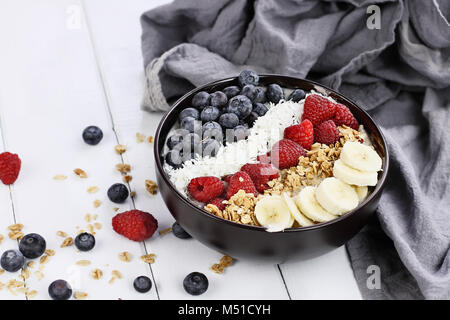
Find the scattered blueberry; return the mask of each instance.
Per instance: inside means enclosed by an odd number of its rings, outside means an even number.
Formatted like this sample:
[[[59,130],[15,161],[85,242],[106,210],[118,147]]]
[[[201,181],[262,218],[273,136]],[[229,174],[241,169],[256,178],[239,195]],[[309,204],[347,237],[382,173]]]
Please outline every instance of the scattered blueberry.
[[[167,143],[167,145],[171,150],[175,148],[175,146],[176,146],[182,142],[183,138],[183,137],[186,133],[184,134],[180,133],[176,133],[174,134],[168,138]]]
[[[226,106],[228,99],[227,95],[223,92],[221,91],[217,91],[211,94],[211,106],[219,108]]]
[[[251,100],[247,97],[243,95],[239,95],[234,97],[229,101],[227,112],[228,111],[229,113],[233,113],[237,115],[239,119],[244,119],[251,113],[252,109],[252,104]]]
[[[254,71],[250,70],[243,70],[240,74],[238,78],[239,84],[240,82],[241,87],[243,87],[246,85],[250,84],[255,86],[258,85],[259,80],[259,76]]]
[[[200,119],[200,114],[198,110],[194,108],[190,107],[182,110],[179,115],[179,120],[181,121],[188,116],[193,118],[197,120]]]
[[[201,152],[201,138],[198,134],[194,133],[190,133],[186,135],[185,135],[183,139],[183,154],[190,154],[188,153],[200,154]],[[183,160],[185,160],[184,158],[183,156]]]
[[[19,270],[23,267],[25,260],[23,254],[18,250],[6,250],[2,255],[0,259],[0,263],[2,268],[7,271],[10,272],[15,272]]]
[[[202,143],[202,151],[203,156],[208,156],[212,157],[216,156],[216,155],[218,151],[221,146],[221,143],[215,139],[208,139]]]
[[[95,126],[87,126],[89,127],[85,128],[82,135],[83,139],[87,144],[92,145],[96,145],[101,141],[103,137],[103,133],[101,129],[99,127]]]
[[[218,108],[213,106],[208,106],[203,109],[201,113],[201,120],[205,122],[217,120],[220,115],[220,112]]]
[[[182,167],[183,159],[183,154],[182,150],[181,150],[177,148],[177,149],[170,150],[165,156],[165,162],[169,165],[175,169],[181,168]]]
[[[255,103],[252,111],[256,113],[259,116],[263,116],[267,113],[268,109],[264,104],[260,103]]]
[[[199,92],[195,95],[194,96],[192,100],[192,106],[193,106],[200,109],[200,110],[209,105],[210,105],[210,101],[211,99],[210,94],[204,91],[200,91],[202,92]]]
[[[127,188],[124,184],[120,183],[115,183],[117,184],[114,184],[108,189],[107,194],[108,197],[112,202],[117,203],[122,203],[126,200],[129,195],[129,192]]]
[[[269,101],[274,103],[278,103],[281,99],[284,99],[284,93],[281,87],[277,84],[270,84],[267,88],[266,92],[266,96]]]
[[[178,238],[182,239],[186,239],[193,238],[178,224],[180,223],[176,222],[172,225],[172,231],[174,235]]]
[[[225,93],[228,99],[228,100],[237,95],[240,94],[241,89],[237,86],[230,86],[223,89],[222,92]]]
[[[32,233],[24,236],[20,241],[19,245],[19,249],[23,256],[27,258],[32,259],[39,257],[43,254],[46,248],[46,242],[44,238],[38,234],[34,233]]]
[[[53,300],[67,300],[71,297],[72,293],[72,290],[69,284],[64,280],[55,280],[55,281],[51,283],[48,289],[48,292],[50,296]]]
[[[243,125],[238,125],[233,129],[234,133],[234,141],[236,142],[240,140],[246,139],[248,136],[248,129]]]
[[[85,232],[84,233],[78,234],[75,239],[74,242],[76,247],[81,251],[89,251],[94,248],[95,244],[96,243],[95,238],[92,234]]]
[[[208,289],[209,283],[207,278],[204,274],[197,272],[192,272],[186,276],[183,282],[184,290],[185,288],[186,292],[192,295],[200,295],[204,293]]]
[[[140,292],[141,293],[145,293],[149,291],[152,287],[152,283],[150,279],[146,276],[139,276],[134,280],[133,285],[136,291]]]
[[[219,119],[219,123],[222,127],[230,129],[233,128],[239,124],[239,119],[237,115],[233,113],[226,113],[222,115],[221,115]]]
[[[181,120],[180,124],[181,128],[186,130],[192,133],[193,132],[198,129],[196,128],[200,126],[201,126],[201,121],[195,119],[195,118],[188,116]]]
[[[258,119],[259,115],[255,112],[251,112],[251,114],[246,118],[247,122],[250,126],[253,126],[254,122]]]
[[[289,95],[288,100],[291,100],[295,102],[298,102],[305,98],[305,94],[306,95],[304,91],[300,89],[296,89]]]

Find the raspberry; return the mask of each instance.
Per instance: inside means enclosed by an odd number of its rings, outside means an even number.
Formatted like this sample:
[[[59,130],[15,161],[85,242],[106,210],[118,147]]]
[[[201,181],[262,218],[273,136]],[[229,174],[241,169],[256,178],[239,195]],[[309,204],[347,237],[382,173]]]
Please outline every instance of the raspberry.
[[[225,176],[221,179],[224,181],[229,184],[230,180],[233,175],[234,174],[230,174]]]
[[[219,178],[210,176],[200,177],[192,179],[188,185],[187,189],[189,194],[196,200],[202,202],[207,202],[221,195],[225,190],[223,182]]]
[[[246,164],[240,169],[245,172],[249,175],[253,182],[258,192],[262,193],[269,188],[267,183],[272,180],[278,178],[278,170],[270,164],[256,163],[258,164]]]
[[[151,237],[154,233],[158,227],[158,223],[156,219],[149,213],[138,210],[132,210],[120,213],[113,217],[112,222],[113,229],[118,233],[133,241],[142,241],[147,239]]]
[[[258,155],[257,158],[258,162],[265,164],[267,164],[271,163],[271,159],[270,152],[266,154]]]
[[[335,123],[331,120],[329,120],[322,123],[318,126],[315,129],[315,135],[314,137],[316,142],[329,145],[334,143],[339,140],[339,132],[337,128]]]
[[[336,111],[335,115],[333,119],[334,123],[338,126],[345,125],[355,130],[359,130],[359,126],[358,122],[353,115],[346,105],[338,104],[336,106]]]
[[[274,166],[280,169],[283,169],[295,166],[298,164],[298,160],[300,156],[305,156],[306,154],[305,150],[301,146],[295,142],[291,140],[287,139],[282,139],[273,145],[271,153],[272,162]]]
[[[6,152],[0,154],[0,180],[6,185],[10,185],[14,183],[17,179],[21,168],[21,161],[18,155]]]
[[[227,205],[222,202],[226,200],[227,199],[221,198],[216,198],[212,199],[209,203],[210,204],[212,204],[216,206],[221,210],[224,210],[226,206]]]
[[[303,120],[307,119],[311,121],[314,126],[316,126],[321,123],[334,117],[336,109],[336,104],[324,97],[316,94],[311,94],[313,95],[308,95],[305,101],[304,105],[304,109],[302,117],[302,121]]]
[[[246,172],[240,171],[238,172],[232,176],[227,192],[226,197],[227,195],[227,199],[229,199],[236,193],[240,190],[243,190],[247,193],[252,193],[256,196],[257,195],[257,191],[250,177]]]
[[[299,124],[295,125],[285,128],[284,133],[284,138],[289,139],[299,144],[304,148],[309,150],[314,140],[314,134],[313,125],[310,120],[306,119]]]

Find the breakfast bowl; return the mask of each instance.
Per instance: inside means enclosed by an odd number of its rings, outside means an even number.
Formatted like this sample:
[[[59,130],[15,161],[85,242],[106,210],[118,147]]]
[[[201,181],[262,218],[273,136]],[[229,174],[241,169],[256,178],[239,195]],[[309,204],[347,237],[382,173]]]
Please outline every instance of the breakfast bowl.
[[[231,86],[238,85],[238,77],[227,78],[203,85],[189,92],[179,99],[163,117],[156,131],[154,150],[156,166],[156,172],[159,188],[164,201],[169,211],[179,224],[193,237],[205,245],[222,253],[237,259],[250,259],[275,263],[280,263],[293,260],[302,260],[312,258],[326,253],[343,245],[361,230],[375,212],[381,196],[389,169],[389,155],[385,139],[380,129],[368,114],[353,102],[338,92],[312,81],[293,77],[267,74],[259,76],[259,85],[266,86],[270,84],[276,84],[289,90],[301,89],[307,92],[317,92],[332,99],[336,102],[347,107],[364,129],[371,142],[373,148],[381,159],[381,169],[377,174],[377,181],[363,201],[358,204],[356,208],[332,220],[302,227],[293,227],[274,232],[268,232],[267,228],[257,225],[249,225],[227,220],[210,213],[193,201],[177,188],[170,178],[164,166],[167,139],[182,110],[191,106],[192,98],[201,91],[212,92]]]

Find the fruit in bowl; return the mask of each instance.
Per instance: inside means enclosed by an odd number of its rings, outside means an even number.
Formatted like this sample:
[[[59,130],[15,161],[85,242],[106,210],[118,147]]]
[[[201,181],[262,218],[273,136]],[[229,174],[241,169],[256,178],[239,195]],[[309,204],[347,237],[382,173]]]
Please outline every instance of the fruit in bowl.
[[[222,80],[192,91],[179,100],[163,119],[158,129],[155,147],[158,176],[163,187],[162,193],[170,211],[188,233],[203,242],[235,257],[244,252],[244,256],[284,258],[294,255],[311,256],[342,244],[362,226],[376,206],[388,167],[386,146],[382,134],[367,114],[346,98],[331,90],[310,81],[282,76],[262,75],[254,76],[255,72],[245,71],[239,77]],[[307,246],[295,254],[286,248],[279,251],[280,244],[268,244],[270,237],[291,243],[293,248]],[[238,248],[231,235],[246,239],[252,238],[252,243],[261,238],[265,246],[250,245]],[[219,110],[219,118],[203,117],[197,115],[213,106]],[[309,240],[302,244],[292,242],[296,237]],[[368,211],[360,216],[353,216],[356,210]],[[317,236],[317,244],[309,247],[308,243]],[[335,228],[341,236],[329,234]],[[220,97],[219,102],[212,103],[213,97]],[[193,122],[186,125],[186,117],[190,117]],[[358,222],[348,227],[351,220]],[[321,250],[312,250],[316,246]]]

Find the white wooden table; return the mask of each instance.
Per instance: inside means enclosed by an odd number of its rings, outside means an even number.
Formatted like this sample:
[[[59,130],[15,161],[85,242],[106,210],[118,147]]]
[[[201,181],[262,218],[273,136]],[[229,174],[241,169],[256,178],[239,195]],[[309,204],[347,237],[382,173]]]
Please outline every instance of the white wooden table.
[[[26,281],[26,287],[38,291],[34,299],[48,299],[47,289],[50,282],[59,278],[70,280],[75,290],[88,293],[88,299],[193,299],[182,289],[182,279],[191,271],[205,272],[210,281],[209,290],[200,299],[361,299],[344,247],[314,260],[278,265],[262,265],[239,260],[219,276],[208,268],[222,256],[194,240],[179,240],[171,234],[156,235],[144,243],[135,243],[116,234],[110,225],[116,205],[107,200],[106,191],[111,184],[122,181],[114,166],[122,161],[132,165],[130,188],[138,193],[133,203],[130,199],[119,208],[124,211],[134,207],[150,212],[159,220],[160,230],[172,226],[173,220],[159,195],[151,196],[144,188],[145,179],[155,180],[153,146],[147,142],[137,144],[136,132],[153,136],[162,114],[142,112],[139,108],[142,91],[143,69],[140,48],[140,14],[169,0],[1,0],[0,5],[0,99],[1,137],[0,152],[6,150],[20,155],[23,165],[18,181],[11,188],[0,184],[0,233],[6,237],[0,245],[0,252],[17,247],[17,242],[8,238],[7,226],[15,222],[24,224],[24,233],[35,232],[45,237],[48,247],[56,251],[43,270],[44,278],[40,280],[33,273],[39,268],[39,260]],[[96,234],[97,244],[92,252],[78,253],[74,246],[59,248],[63,239],[55,234],[59,229],[75,237],[79,228],[86,229],[85,213],[97,214],[102,227]],[[105,139],[95,147],[86,145],[81,138],[82,129],[92,124],[102,127]],[[139,294],[132,288],[132,280],[139,275],[148,275],[155,283],[148,294]],[[26,299],[22,292],[14,296],[5,287],[0,292],[0,299]],[[145,253],[156,253],[156,262],[150,266],[138,258]],[[118,142],[129,147],[122,159],[113,149]],[[88,273],[95,268],[102,269],[104,276],[99,280],[92,279]],[[124,277],[109,285],[111,270],[119,270]],[[88,173],[88,179],[80,179],[71,172],[76,168],[82,168]],[[132,259],[129,263],[118,260],[118,254],[123,251],[131,252]],[[6,283],[20,274],[4,272],[0,277],[0,282]],[[101,190],[93,195],[86,192],[89,186],[98,186]],[[90,266],[77,266],[76,261],[84,259],[92,261]],[[64,182],[52,179],[58,173],[68,177]],[[92,202],[97,198],[103,205],[95,209]]]

